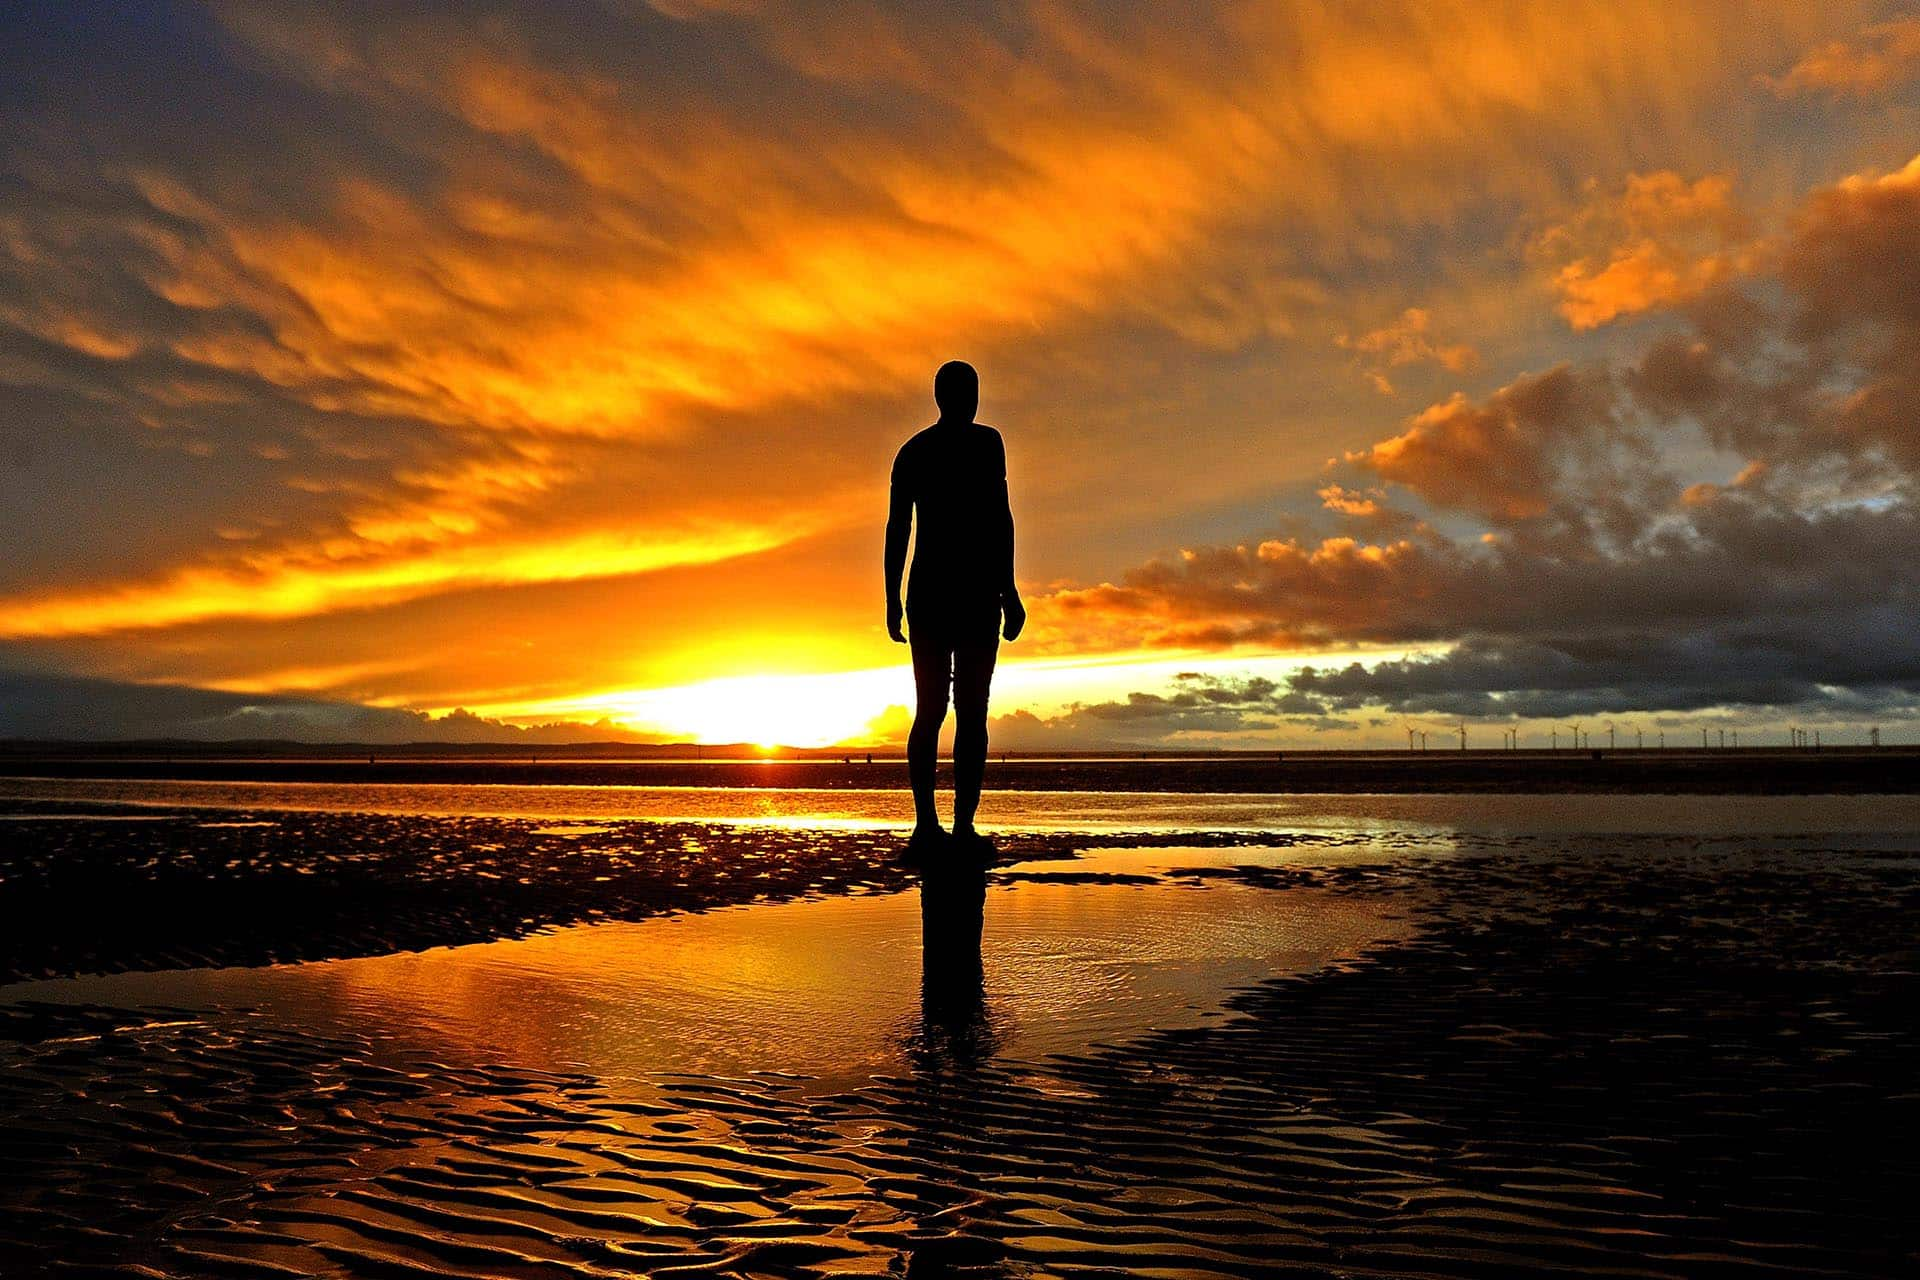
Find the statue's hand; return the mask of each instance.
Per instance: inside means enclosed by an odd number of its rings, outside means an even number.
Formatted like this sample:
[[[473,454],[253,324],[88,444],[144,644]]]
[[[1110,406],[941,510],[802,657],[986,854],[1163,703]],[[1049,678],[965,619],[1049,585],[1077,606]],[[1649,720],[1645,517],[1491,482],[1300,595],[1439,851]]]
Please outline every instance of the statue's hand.
[[[1027,612],[1017,593],[1010,593],[1003,602],[1004,620],[1003,637],[1010,642],[1016,640],[1023,630],[1027,620]]]
[[[901,605],[896,599],[888,602],[887,617],[887,630],[890,637],[895,643],[907,643],[902,630],[903,610]]]

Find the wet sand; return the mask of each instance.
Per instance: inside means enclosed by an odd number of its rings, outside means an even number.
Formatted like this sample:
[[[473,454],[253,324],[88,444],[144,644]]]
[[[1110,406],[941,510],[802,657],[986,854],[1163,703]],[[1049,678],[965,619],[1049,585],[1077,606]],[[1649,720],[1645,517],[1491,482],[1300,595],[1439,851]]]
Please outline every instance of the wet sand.
[[[176,811],[36,803],[0,824],[0,982],[94,972],[280,962],[367,955],[512,937],[570,923],[641,919],[665,913],[831,893],[897,891],[915,882],[913,872],[897,863],[898,831],[622,820],[604,821],[236,810]],[[1063,855],[1076,849],[1164,843],[1165,833],[1012,833],[997,837],[1001,858]],[[1261,836],[1262,840],[1334,845],[1365,839],[1354,835]],[[1185,838],[1196,845],[1246,843],[1245,834],[1211,831]]]
[[[1602,792],[1350,793],[1083,791],[1053,789],[992,791],[982,812],[983,829],[1002,834],[1067,836],[1157,833],[1170,842],[1193,832],[1306,833],[1493,831],[1628,832],[1663,835],[1886,831],[1920,831],[1920,793],[1854,795],[1692,795],[1635,793],[1630,800]],[[92,816],[119,821],[153,821],[157,814],[212,810],[247,811],[253,821],[271,820],[279,813],[350,813],[405,817],[541,819],[558,826],[640,819],[818,831],[907,831],[915,818],[910,795],[903,787],[664,786],[346,782],[173,779],[72,779],[0,777],[0,823]]]
[[[771,1071],[677,1075],[529,1065],[448,1037],[348,1021],[303,1026],[267,1009],[114,1007],[0,998],[0,1274],[472,1276],[741,1275],[1229,1275],[1458,1276],[1615,1273],[1648,1276],[1913,1274],[1920,1118],[1920,863],[1911,837],[1462,834],[1401,840],[1378,833],[1241,852],[1224,832],[1206,850],[1070,853],[1097,841],[1046,840],[1025,851],[1048,860],[996,870],[988,895],[1056,885],[1138,894],[1143,913],[1168,894],[1317,894],[1404,921],[1392,937],[1222,995],[1222,1016],[1040,1057],[1004,1053],[991,1033],[996,953],[968,962],[966,895],[937,883],[917,1023],[892,1068],[841,1088]],[[789,833],[780,893],[895,884],[875,833]],[[504,826],[403,838],[374,827],[330,856],[405,846],[409,869],[430,868],[459,841],[502,843]],[[523,831],[526,845],[563,867],[567,857]]]

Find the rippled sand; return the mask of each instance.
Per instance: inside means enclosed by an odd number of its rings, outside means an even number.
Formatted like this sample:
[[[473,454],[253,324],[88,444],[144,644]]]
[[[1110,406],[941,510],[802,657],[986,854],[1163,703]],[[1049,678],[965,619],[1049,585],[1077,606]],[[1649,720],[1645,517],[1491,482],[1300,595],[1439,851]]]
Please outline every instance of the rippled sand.
[[[1664,1276],[1913,1273],[1920,970],[1920,869],[1907,840],[1511,836],[1270,851],[1121,852],[1000,871],[988,893],[1136,891],[1143,914],[1171,896],[1252,893],[1340,903],[1405,927],[1221,996],[1225,1014],[1066,1052],[1030,1052],[993,1034],[992,935],[968,964],[966,897],[940,896],[914,1026],[894,1043],[894,1064],[844,1087],[792,1075],[540,1069],[429,1025],[343,1020],[302,1027],[283,1010],[124,1008],[11,1000],[0,1011],[0,1272],[33,1275],[55,1260],[131,1275],[599,1276],[610,1275],[1531,1275],[1550,1270]]]

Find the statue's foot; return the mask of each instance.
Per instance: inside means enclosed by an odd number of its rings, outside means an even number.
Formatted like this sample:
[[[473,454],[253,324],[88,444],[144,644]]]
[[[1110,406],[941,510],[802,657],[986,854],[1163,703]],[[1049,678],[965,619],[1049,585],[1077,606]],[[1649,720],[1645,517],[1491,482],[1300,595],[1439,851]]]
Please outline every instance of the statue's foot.
[[[963,826],[956,824],[951,841],[956,853],[970,860],[983,864],[993,861],[998,851],[990,838],[980,833],[970,824]]]
[[[917,825],[896,860],[904,865],[915,866],[924,865],[947,844],[947,834],[936,824]]]

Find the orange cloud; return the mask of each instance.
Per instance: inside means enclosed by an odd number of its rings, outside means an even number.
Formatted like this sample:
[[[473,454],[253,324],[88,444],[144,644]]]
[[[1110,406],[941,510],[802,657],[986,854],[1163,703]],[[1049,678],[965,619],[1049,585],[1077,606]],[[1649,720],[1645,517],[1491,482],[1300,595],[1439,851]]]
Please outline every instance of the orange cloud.
[[[1630,175],[1622,192],[1605,195],[1590,187],[1590,201],[1571,218],[1539,235],[1532,248],[1535,256],[1558,264],[1552,284],[1560,296],[1559,311],[1575,329],[1592,329],[1622,316],[1693,299],[1749,267],[1754,254],[1749,218],[1732,198],[1730,179],[1713,174],[1690,183],[1672,171]]]
[[[1433,362],[1451,372],[1459,373],[1471,368],[1478,360],[1478,353],[1468,344],[1436,342],[1431,332],[1431,312],[1421,308],[1408,308],[1392,323],[1359,335],[1343,334],[1336,339],[1337,345],[1365,357],[1364,371],[1377,390],[1386,395],[1394,394],[1394,388],[1384,369],[1419,362]]]
[[[697,527],[677,533],[652,529],[590,531],[570,537],[501,544],[468,541],[412,548],[404,555],[385,555],[365,549],[382,545],[365,534],[343,543],[292,547],[241,556],[230,561],[186,568],[148,580],[101,588],[57,588],[0,599],[0,638],[40,638],[174,627],[215,618],[286,618],[387,605],[449,590],[481,586],[563,581],[660,571],[665,568],[709,564],[771,548],[808,532],[787,520],[779,530],[744,524]]]
[[[1384,495],[1378,490],[1361,492],[1336,484],[1329,484],[1316,491],[1324,507],[1348,516],[1374,516],[1381,511],[1380,498]]]
[[[1563,470],[1591,460],[1597,451],[1615,438],[1609,391],[1565,365],[1542,374],[1523,376],[1480,403],[1458,394],[1413,416],[1406,431],[1363,450],[1347,453],[1346,461],[1423,496],[1437,506],[1474,512],[1501,523],[1529,520],[1545,515],[1553,504]]]
[[[1780,98],[1818,93],[1832,97],[1851,96],[1864,97],[1884,92],[1920,76],[1920,17],[1909,16],[1865,27],[1855,41],[1830,41],[1810,51],[1781,76],[1761,76],[1758,80]]]

